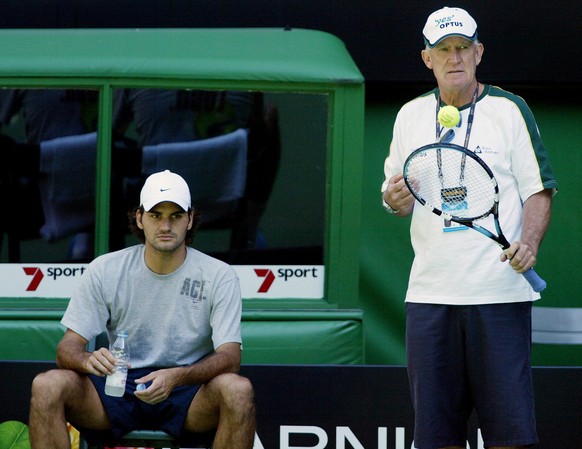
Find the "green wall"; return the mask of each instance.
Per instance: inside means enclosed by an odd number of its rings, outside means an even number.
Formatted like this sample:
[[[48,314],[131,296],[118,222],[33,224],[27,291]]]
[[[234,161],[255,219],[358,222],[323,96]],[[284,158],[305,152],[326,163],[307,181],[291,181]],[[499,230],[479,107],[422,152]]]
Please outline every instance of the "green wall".
[[[412,256],[408,230],[410,219],[400,219],[386,214],[381,206],[380,187],[383,177],[383,161],[387,154],[395,116],[401,104],[433,86],[407,86],[395,85],[379,91],[367,87],[366,122],[362,203],[362,232],[361,241],[360,300],[365,314],[366,346],[366,362],[370,364],[405,364],[404,331],[404,308],[403,303]],[[551,226],[538,255],[537,272],[548,281],[548,286],[537,305],[545,307],[582,307],[582,283],[577,273],[582,257],[580,235],[582,216],[582,196],[577,189],[582,171],[582,104],[579,89],[552,86],[543,88],[501,85],[506,89],[523,96],[534,113],[561,189],[555,199]],[[582,345],[549,345],[533,344],[533,363],[537,365],[582,365]]]

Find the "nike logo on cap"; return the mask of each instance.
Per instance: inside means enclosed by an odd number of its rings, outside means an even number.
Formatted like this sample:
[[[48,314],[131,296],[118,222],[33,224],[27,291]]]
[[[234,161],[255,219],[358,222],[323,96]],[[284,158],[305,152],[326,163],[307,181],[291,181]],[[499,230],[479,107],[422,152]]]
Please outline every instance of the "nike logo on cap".
[[[173,189],[171,188],[167,188],[163,189],[165,188],[160,188],[160,192],[164,192]]]

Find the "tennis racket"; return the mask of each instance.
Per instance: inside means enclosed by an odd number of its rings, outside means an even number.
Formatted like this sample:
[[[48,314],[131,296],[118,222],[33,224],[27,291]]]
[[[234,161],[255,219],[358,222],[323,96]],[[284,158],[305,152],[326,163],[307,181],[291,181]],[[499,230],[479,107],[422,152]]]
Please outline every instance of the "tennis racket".
[[[491,170],[483,160],[470,150],[455,144],[438,142],[418,148],[411,153],[405,161],[403,173],[406,185],[418,202],[432,212],[450,222],[461,224],[481,233],[495,242],[505,251],[511,245],[503,234],[499,222],[499,186]],[[537,293],[546,288],[546,282],[531,268],[522,274]],[[497,235],[474,222],[482,219],[492,214]]]

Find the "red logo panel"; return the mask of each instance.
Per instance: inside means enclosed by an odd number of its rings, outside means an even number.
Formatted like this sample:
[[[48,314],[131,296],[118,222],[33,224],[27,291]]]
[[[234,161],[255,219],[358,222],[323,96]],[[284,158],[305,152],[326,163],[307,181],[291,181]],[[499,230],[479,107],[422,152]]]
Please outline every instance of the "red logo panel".
[[[25,291],[35,291],[38,287],[44,276],[40,268],[36,267],[23,267],[24,272],[29,276],[33,276],[31,281],[29,285]]]
[[[258,293],[267,293],[272,284],[275,279],[275,275],[273,273],[270,269],[254,269],[254,270],[258,277],[262,277],[265,278],[258,290]]]

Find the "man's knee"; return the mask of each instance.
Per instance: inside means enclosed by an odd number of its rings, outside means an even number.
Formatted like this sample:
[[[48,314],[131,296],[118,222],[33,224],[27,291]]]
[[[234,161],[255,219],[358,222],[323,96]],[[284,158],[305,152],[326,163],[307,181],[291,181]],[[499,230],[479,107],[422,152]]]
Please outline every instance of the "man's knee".
[[[236,376],[231,383],[232,391],[229,403],[230,409],[234,411],[241,417],[246,417],[243,419],[248,419],[254,416],[254,389],[249,379],[240,376]]]
[[[31,392],[32,400],[64,401],[67,394],[73,393],[76,389],[79,374],[68,370],[55,369],[38,374],[33,380],[31,388]]]
[[[254,390],[252,384],[249,379],[236,374],[223,374],[214,379],[220,391],[220,393],[225,403],[234,408],[245,407],[251,406],[254,402]]]
[[[32,386],[32,392],[33,396],[39,395],[48,392],[53,391],[59,388],[61,377],[59,374],[59,370],[53,370],[45,372],[39,374],[33,379]]]
[[[250,380],[242,376],[232,374],[234,375],[226,375],[230,377],[227,381],[229,392],[233,395],[244,399],[251,400],[254,398],[254,390]]]

